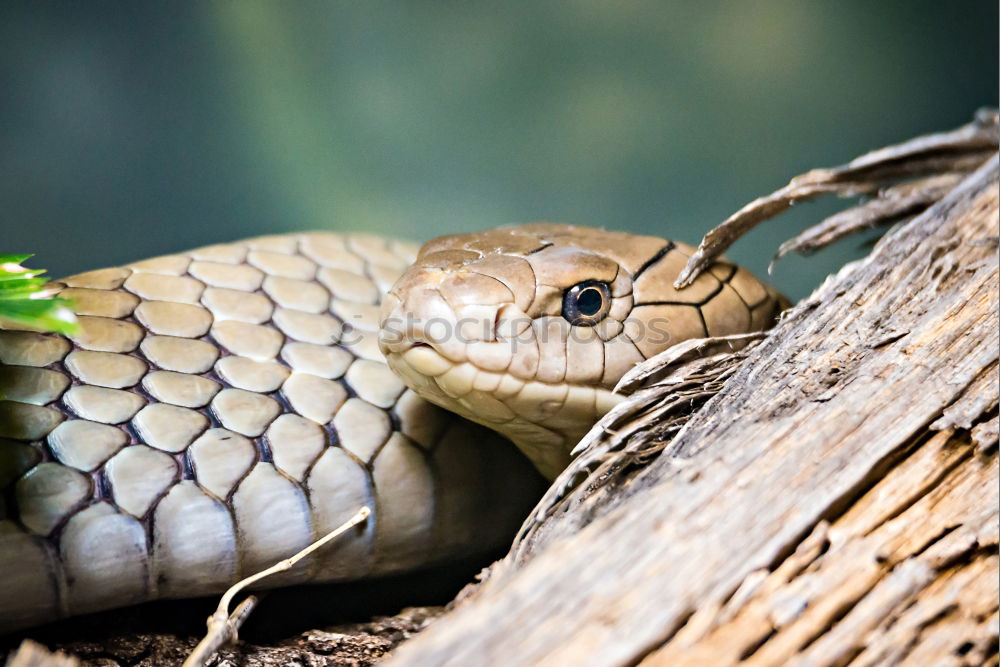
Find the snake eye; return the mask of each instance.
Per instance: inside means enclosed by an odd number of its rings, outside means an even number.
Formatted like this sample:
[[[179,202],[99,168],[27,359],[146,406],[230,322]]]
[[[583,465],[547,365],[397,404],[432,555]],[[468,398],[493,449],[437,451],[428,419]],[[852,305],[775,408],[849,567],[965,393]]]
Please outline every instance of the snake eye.
[[[574,285],[565,291],[563,298],[562,316],[573,325],[582,326],[594,326],[606,316],[611,304],[610,289],[606,283],[594,280],[589,280]]]

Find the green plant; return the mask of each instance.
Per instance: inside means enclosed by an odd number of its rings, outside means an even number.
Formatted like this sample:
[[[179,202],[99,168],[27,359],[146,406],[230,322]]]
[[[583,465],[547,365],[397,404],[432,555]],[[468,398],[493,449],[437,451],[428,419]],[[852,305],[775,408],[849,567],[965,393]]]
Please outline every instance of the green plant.
[[[25,268],[21,264],[33,255],[30,254],[0,254],[0,322],[5,321],[38,329],[63,333],[75,332],[77,328],[77,321],[70,307],[70,302],[66,299],[55,297],[56,291],[46,286],[49,278],[41,276],[46,270]]]

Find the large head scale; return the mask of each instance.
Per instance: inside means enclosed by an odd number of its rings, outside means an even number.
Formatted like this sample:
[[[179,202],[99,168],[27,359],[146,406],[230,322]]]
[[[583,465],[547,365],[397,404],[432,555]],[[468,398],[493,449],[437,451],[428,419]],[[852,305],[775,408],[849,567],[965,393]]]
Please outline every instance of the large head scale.
[[[571,448],[619,398],[610,392],[624,373],[634,365],[685,339],[755,331],[770,326],[778,307],[776,296],[743,269],[718,261],[689,287],[678,291],[671,285],[694,249],[662,239],[560,224],[532,224],[438,238],[423,246],[414,265],[401,276],[383,302],[379,344],[390,366],[421,396],[508,436],[551,479],[567,465]]]

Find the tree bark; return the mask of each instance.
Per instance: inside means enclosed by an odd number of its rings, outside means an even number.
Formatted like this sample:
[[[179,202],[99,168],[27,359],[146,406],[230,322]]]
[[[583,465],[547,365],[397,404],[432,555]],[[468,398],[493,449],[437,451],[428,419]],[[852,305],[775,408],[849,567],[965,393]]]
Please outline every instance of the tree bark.
[[[388,665],[507,665],[848,664],[997,664],[998,608],[998,352],[998,163],[994,156],[939,202],[883,238],[867,259],[846,267],[785,316],[770,336],[748,352],[738,369],[658,456],[632,476],[569,491],[557,512],[533,519],[521,542],[458,607],[396,650]]]

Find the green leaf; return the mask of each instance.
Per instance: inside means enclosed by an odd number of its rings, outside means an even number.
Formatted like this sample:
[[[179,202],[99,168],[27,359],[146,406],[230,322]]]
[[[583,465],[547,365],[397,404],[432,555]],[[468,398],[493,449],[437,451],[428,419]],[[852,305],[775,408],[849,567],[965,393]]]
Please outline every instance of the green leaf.
[[[32,254],[0,254],[0,265],[7,264],[20,264],[34,255]]]
[[[7,298],[13,298],[22,292],[34,293],[39,291],[42,286],[47,282],[47,278],[36,278],[24,277],[20,278],[8,276],[9,277],[0,277],[0,299]],[[31,274],[21,274],[28,277]]]
[[[41,269],[27,269],[20,264],[29,258],[32,254],[0,254],[0,320],[38,329],[67,334],[77,332],[78,325],[70,301],[46,294],[47,277],[39,277],[46,272]]]

